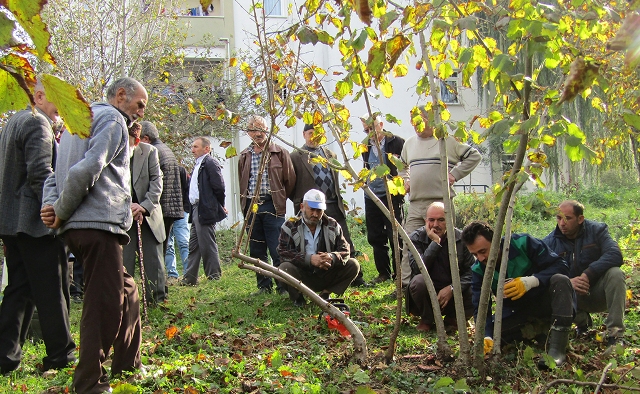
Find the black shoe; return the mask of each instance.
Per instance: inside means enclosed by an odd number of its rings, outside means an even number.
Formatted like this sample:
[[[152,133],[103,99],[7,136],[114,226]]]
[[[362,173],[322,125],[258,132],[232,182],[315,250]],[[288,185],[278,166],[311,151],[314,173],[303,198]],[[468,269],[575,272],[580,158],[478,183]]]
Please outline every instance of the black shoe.
[[[180,286],[196,286],[197,284],[197,282],[193,283],[188,281],[184,278],[183,278],[178,281],[180,282],[178,282]]]
[[[214,280],[216,281],[221,279],[221,275],[213,275],[206,278],[209,280]]]
[[[593,324],[592,318],[591,318],[590,314],[586,315],[588,316],[586,324],[582,325],[576,327],[576,335],[577,337],[581,337],[586,335]]]
[[[306,305],[306,301],[304,298],[304,296],[300,295],[297,299],[293,301],[294,306],[300,308],[304,308]]]
[[[623,341],[621,336],[612,336],[607,338],[607,347],[603,354],[605,356],[609,356],[613,354],[619,346],[623,349],[625,345]]]
[[[284,288],[279,288],[278,287],[277,292],[280,296],[288,296],[289,294],[288,290]]]
[[[362,277],[357,277],[355,280],[354,279],[350,285],[352,287],[361,287],[366,286],[366,283]]]
[[[390,278],[389,276],[381,275],[379,275],[370,282],[371,285],[376,285],[384,282],[389,280]]]
[[[271,294],[272,292],[271,288],[265,287],[260,287],[257,291],[251,294],[253,296],[257,296],[265,294]]]

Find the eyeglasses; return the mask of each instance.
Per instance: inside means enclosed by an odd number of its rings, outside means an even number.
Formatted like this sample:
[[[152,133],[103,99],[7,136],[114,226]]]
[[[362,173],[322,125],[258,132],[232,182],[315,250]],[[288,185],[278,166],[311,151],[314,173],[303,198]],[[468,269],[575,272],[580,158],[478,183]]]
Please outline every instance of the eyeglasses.
[[[366,133],[370,133],[372,129],[371,127],[366,127],[368,128],[364,128],[363,131]]]

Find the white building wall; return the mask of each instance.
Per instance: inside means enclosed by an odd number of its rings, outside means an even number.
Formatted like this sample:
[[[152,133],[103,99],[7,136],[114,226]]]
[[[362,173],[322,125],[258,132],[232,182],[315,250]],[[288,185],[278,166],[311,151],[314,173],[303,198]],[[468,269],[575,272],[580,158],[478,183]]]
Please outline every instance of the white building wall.
[[[414,69],[418,59],[413,58],[408,65],[409,73],[404,77],[391,79],[394,89],[394,95],[388,99],[383,96],[371,99],[372,111],[392,114],[403,122],[399,125],[385,122],[384,126],[386,130],[406,139],[415,134],[410,121],[410,108],[424,103],[415,92],[415,85],[424,72]],[[222,224],[228,226],[243,218],[239,203],[239,196],[237,170],[237,158],[222,161],[224,174],[227,185],[227,205],[231,217]],[[235,39],[237,50],[256,49],[251,37],[255,30],[255,24],[245,10],[249,7],[234,2]],[[308,62],[312,62],[325,69],[341,69],[341,55],[337,49],[319,43],[315,46],[307,45],[303,47],[302,57]],[[460,103],[448,106],[452,120],[463,120],[469,123],[473,117],[480,114],[480,110],[476,92],[471,89],[462,89],[458,83]],[[364,99],[354,103],[350,103],[351,97],[346,97],[344,102],[350,110],[352,130],[350,139],[361,142],[365,137],[359,117],[367,112]],[[482,162],[470,175],[456,183],[457,186],[475,184],[491,186],[490,166]],[[281,119],[279,137],[301,147],[304,143],[302,136],[303,122],[299,121],[295,127],[288,130]],[[364,207],[364,191],[353,192],[352,188],[348,187],[344,196],[346,202],[355,201],[357,207]],[[271,24],[274,30],[279,30],[291,24],[290,17],[268,17],[268,24]],[[250,139],[244,134],[237,137],[234,144],[239,152],[250,144]],[[333,93],[337,80],[330,71],[324,83],[327,91]],[[340,152],[336,141],[328,134],[329,149]],[[213,143],[214,153],[220,157],[224,157],[224,149]],[[353,160],[352,165],[357,169],[362,168],[362,160]],[[293,204],[289,201],[287,215],[293,215]],[[380,94],[374,87],[368,90],[373,94]],[[455,187],[459,194],[463,188]],[[349,145],[347,145],[348,153],[352,153]],[[361,53],[366,54],[366,49]]]

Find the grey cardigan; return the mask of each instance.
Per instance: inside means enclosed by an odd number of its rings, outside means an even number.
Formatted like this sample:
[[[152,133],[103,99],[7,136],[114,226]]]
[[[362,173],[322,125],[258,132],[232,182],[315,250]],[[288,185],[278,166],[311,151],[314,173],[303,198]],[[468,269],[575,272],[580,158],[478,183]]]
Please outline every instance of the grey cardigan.
[[[126,121],[119,111],[107,103],[95,103],[90,106],[94,115],[89,138],[83,139],[65,132],[60,143],[56,165],[56,172],[45,181],[43,205],[53,205],[56,215],[65,222],[59,230],[60,235],[70,229],[93,229],[102,230],[127,237],[127,230],[132,226],[129,157],[128,134]]]

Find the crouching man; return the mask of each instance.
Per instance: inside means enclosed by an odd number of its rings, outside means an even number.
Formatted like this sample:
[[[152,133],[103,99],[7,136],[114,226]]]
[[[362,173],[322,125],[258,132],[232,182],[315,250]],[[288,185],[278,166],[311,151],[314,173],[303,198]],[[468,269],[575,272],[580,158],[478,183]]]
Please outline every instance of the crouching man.
[[[359,271],[359,264],[354,258],[350,258],[350,248],[337,221],[323,213],[326,208],[326,198],[323,192],[316,189],[311,189],[304,195],[299,215],[288,220],[282,225],[279,241],[278,252],[281,259],[280,270],[286,272],[313,290],[320,293],[321,298],[328,299],[331,293],[341,295],[356,277]],[[303,295],[293,287],[288,286],[289,296],[296,306],[302,307],[306,304]]]
[[[561,202],[558,208],[556,229],[544,239],[545,243],[569,264],[571,282],[577,296],[577,312],[575,320],[578,335],[584,335],[592,324],[590,312],[608,312],[605,322],[607,329],[607,349],[604,354],[609,355],[622,340],[624,329],[624,316],[626,289],[624,272],[619,267],[624,263],[619,246],[610,236],[607,224],[584,219],[584,206],[575,200]]]
[[[502,315],[502,337],[505,342],[521,339],[521,329],[531,317],[551,321],[551,330],[548,339],[547,353],[555,362],[556,366],[561,366],[566,360],[566,349],[575,309],[576,297],[568,275],[569,269],[565,261],[552,251],[541,241],[526,234],[513,234],[510,241],[509,255],[504,292],[504,301]],[[472,286],[474,314],[477,317],[482,282],[485,269],[491,249],[491,243],[494,235],[491,227],[481,222],[472,222],[463,229],[462,238],[469,251],[478,260],[472,267]],[[487,313],[487,319],[485,327],[485,342],[489,342],[491,347],[494,328],[494,317],[489,306]],[[492,292],[496,296],[501,256],[500,252],[492,283]],[[540,369],[548,367],[543,357],[538,364]]]
[[[455,305],[453,298],[453,288],[448,249],[447,231],[444,204],[440,202],[434,202],[427,207],[426,214],[426,225],[413,232],[409,237],[418,251],[433,282],[441,312],[445,319],[445,326],[456,326]],[[412,278],[408,287],[406,300],[407,312],[422,317],[416,330],[425,332],[430,330],[434,323],[433,310],[424,279],[412,254],[410,252],[409,261],[412,272]],[[471,289],[471,267],[474,263],[474,259],[462,242],[460,229],[454,228],[457,252],[457,258],[465,315],[468,320],[473,314],[473,309]]]

